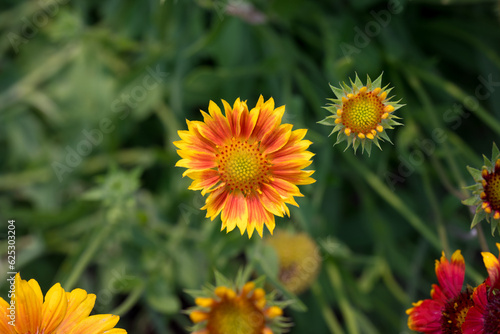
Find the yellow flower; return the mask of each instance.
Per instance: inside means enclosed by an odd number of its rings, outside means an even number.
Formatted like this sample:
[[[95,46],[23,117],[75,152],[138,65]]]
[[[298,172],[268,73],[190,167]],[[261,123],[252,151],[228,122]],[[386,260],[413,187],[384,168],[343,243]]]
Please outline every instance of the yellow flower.
[[[490,160],[484,156],[484,165],[481,171],[468,166],[468,170],[476,182],[476,184],[465,188],[472,191],[472,196],[469,198],[463,201],[463,204],[471,206],[476,206],[476,210],[474,218],[471,225],[471,229],[477,224],[484,219],[490,222],[493,235],[500,221],[500,152],[494,142],[492,150],[492,159]]]
[[[209,193],[204,208],[212,220],[221,213],[222,230],[232,231],[237,225],[243,235],[246,229],[250,238],[255,229],[262,238],[264,223],[272,235],[275,225],[275,216],[289,215],[289,209],[286,204],[297,205],[294,196],[303,196],[297,186],[316,182],[310,176],[315,172],[301,170],[310,165],[313,154],[307,150],[311,142],[303,139],[307,131],[302,129],[293,131],[291,124],[280,124],[285,110],[284,106],[275,109],[274,101],[271,97],[266,103],[261,95],[254,109],[249,110],[246,103],[237,99],[232,107],[223,99],[225,116],[215,103],[210,101],[208,114],[202,111],[205,121],[187,121],[188,131],[178,131],[181,140],[173,143],[179,148],[178,153],[182,158],[176,165],[187,168],[183,175],[194,180],[188,189],[201,191],[202,195]]]
[[[332,103],[327,105],[326,109],[333,114],[318,122],[322,125],[335,126],[330,135],[338,131],[336,144],[347,141],[347,145],[346,149],[352,145],[355,152],[361,143],[363,153],[366,150],[370,156],[372,142],[380,148],[379,141],[390,140],[385,131],[387,129],[393,129],[394,126],[402,124],[394,120],[400,118],[394,115],[394,111],[403,106],[396,101],[391,101],[392,97],[387,96],[393,88],[381,87],[382,74],[373,83],[368,75],[367,78],[367,85],[363,84],[356,74],[355,82],[351,82],[351,87],[342,82],[341,88],[330,86],[337,99],[329,99]]]
[[[299,294],[309,288],[316,279],[320,269],[321,263],[321,256],[317,246],[313,240],[305,233],[292,234],[286,231],[280,231],[272,238],[266,238],[266,243],[272,247],[276,251],[279,262],[279,279],[287,289],[296,294]]]
[[[195,324],[192,330],[192,334],[277,334],[282,333],[284,328],[289,327],[283,316],[283,309],[274,302],[272,300],[261,287],[256,287],[261,284],[251,281],[238,288],[233,288],[231,284],[221,285],[215,288],[206,289],[200,292],[196,291],[191,294],[196,295],[195,302],[197,306],[192,308],[188,311],[190,318]]]
[[[97,297],[93,294],[87,294],[83,289],[76,289],[71,292],[67,292],[57,283],[48,291],[44,299],[42,292],[38,283],[33,278],[29,281],[21,280],[19,272],[15,277],[10,304],[0,297],[0,333],[7,334],[126,334],[126,330],[114,328],[120,317],[111,314],[89,316]]]

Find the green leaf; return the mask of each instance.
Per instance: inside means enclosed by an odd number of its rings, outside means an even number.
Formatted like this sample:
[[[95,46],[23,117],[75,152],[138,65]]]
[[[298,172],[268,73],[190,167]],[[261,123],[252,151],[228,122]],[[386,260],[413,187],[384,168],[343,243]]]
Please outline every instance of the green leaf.
[[[365,147],[366,150],[369,157],[371,155],[372,143],[371,139],[370,141],[367,141]]]
[[[476,210],[476,213],[471,224],[471,229],[473,228],[480,222],[486,218],[487,214],[479,205]]]
[[[336,117],[332,115],[333,116],[329,116],[322,120],[316,123],[329,126],[333,126],[336,125],[335,122]]]
[[[348,138],[343,131],[342,131],[338,133],[337,140],[335,144],[334,145],[334,146],[344,141]],[[332,131],[332,133],[330,135],[334,133],[336,131]]]
[[[353,144],[354,152],[356,153],[360,143],[360,142],[361,141],[356,138],[353,139]]]
[[[493,167],[493,165],[491,161],[484,155],[483,154],[484,164],[487,168],[489,170],[491,170]]]
[[[372,87],[381,87],[381,83],[383,74],[383,71],[378,78],[374,81],[373,82]]]
[[[377,137],[375,137],[373,141],[376,146],[381,150],[383,149],[381,147],[379,141]]]
[[[472,176],[473,178],[476,182],[480,182],[482,180],[482,176],[481,171],[478,170],[469,166],[467,166],[467,168],[469,172]]]
[[[233,282],[220,273],[219,271],[215,270],[214,273],[216,286],[225,286],[231,288],[233,288]]]
[[[322,107],[325,109],[329,111],[330,113],[335,114],[336,114],[337,107],[333,105],[331,105],[327,107]]]
[[[500,152],[495,142],[493,143],[492,152],[492,161],[495,161],[499,159],[500,157]]]
[[[491,223],[490,221],[491,227],[491,231],[493,237],[495,233],[496,228],[497,229],[499,222],[500,221],[496,219],[492,219]]]
[[[330,83],[330,87],[331,89],[334,93],[338,99],[340,99],[344,96],[344,92],[343,90],[333,86]]]
[[[480,190],[484,189],[483,188],[481,184],[477,184],[476,182],[476,184],[464,187],[463,188],[463,189],[468,190],[474,192]]]
[[[388,136],[386,132],[387,131],[381,131],[383,132],[379,133],[379,137],[382,139],[387,141],[392,144],[392,142]]]
[[[472,196],[462,201],[462,204],[469,206],[477,205],[480,201],[481,203],[481,199],[476,196]]]

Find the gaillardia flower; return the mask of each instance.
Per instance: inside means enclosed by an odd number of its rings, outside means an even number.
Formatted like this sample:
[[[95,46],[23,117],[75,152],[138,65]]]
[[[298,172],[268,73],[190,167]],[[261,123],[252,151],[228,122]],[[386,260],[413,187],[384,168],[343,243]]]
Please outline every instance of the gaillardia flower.
[[[299,294],[309,288],[316,279],[321,265],[321,256],[318,248],[314,241],[305,233],[299,233],[295,234],[285,231],[280,231],[271,238],[266,238],[265,242],[275,250],[279,261],[279,279],[287,289],[296,294]]]
[[[493,235],[500,221],[500,152],[494,142],[492,150],[492,159],[490,160],[484,155],[484,165],[481,171],[468,166],[467,168],[477,184],[465,188],[472,191],[472,196],[469,198],[463,201],[463,204],[471,206],[476,206],[476,210],[474,218],[471,225],[472,228],[485,218],[490,223],[492,233]]]
[[[474,290],[473,297],[474,306],[469,311],[462,327],[464,334],[479,334],[500,333],[500,259],[488,252],[483,252],[482,254],[485,265],[488,271],[489,276],[485,283],[481,284]],[[497,247],[500,253],[500,243],[496,243]]]
[[[29,281],[22,280],[19,273],[14,277],[14,288],[12,292],[10,304],[0,297],[0,333],[7,334],[126,334],[126,330],[114,328],[120,317],[111,314],[89,316],[97,297],[93,294],[87,294],[83,289],[76,289],[71,292],[67,292],[57,283],[48,291],[44,298],[39,284],[33,278]]]
[[[191,320],[196,324],[192,329],[192,334],[280,334],[290,325],[283,316],[283,310],[279,303],[273,301],[273,295],[267,295],[263,289],[257,286],[262,285],[263,281],[258,282],[251,281],[243,284],[241,287],[234,287],[232,284],[220,285],[208,288],[202,291],[198,291],[190,292],[195,298],[196,307],[191,308],[188,312]]]
[[[468,310],[473,306],[472,295],[472,291],[468,288],[462,292],[462,286],[464,281],[465,271],[465,261],[459,249],[452,254],[451,262],[442,254],[440,261],[436,260],[435,269],[439,285],[433,284],[431,292],[431,299],[422,300],[413,304],[414,307],[405,312],[409,315],[408,322],[409,329],[424,333],[442,334],[455,333],[462,333],[462,326],[465,320]]]
[[[373,83],[368,75],[367,78],[367,85],[363,84],[356,74],[355,82],[351,82],[351,87],[344,83],[341,84],[341,88],[330,86],[337,99],[329,99],[332,103],[328,105],[324,108],[333,114],[318,123],[334,127],[330,135],[338,131],[337,140],[335,145],[347,140],[347,145],[346,149],[352,145],[355,152],[361,143],[363,153],[365,149],[370,155],[372,142],[381,149],[379,141],[390,140],[385,131],[387,129],[393,129],[393,126],[402,125],[394,120],[400,118],[394,115],[394,111],[403,106],[396,101],[391,101],[393,97],[387,97],[392,88],[386,89],[389,86],[381,87],[382,74]]]
[[[298,206],[293,196],[303,196],[297,186],[316,182],[310,177],[314,171],[301,170],[310,165],[313,154],[307,150],[311,142],[303,139],[307,131],[303,129],[292,131],[292,124],[280,124],[285,110],[284,106],[276,108],[272,98],[265,102],[261,95],[254,109],[249,110],[246,103],[237,99],[232,107],[223,99],[225,116],[215,103],[210,101],[208,114],[202,111],[204,121],[187,121],[188,131],[178,131],[181,140],[173,143],[179,148],[178,153],[182,158],[175,166],[189,168],[182,174],[194,180],[188,189],[201,191],[202,195],[209,193],[204,207],[207,211],[207,216],[212,220],[221,213],[222,228],[231,231],[237,226],[242,234],[247,231],[250,238],[255,228],[262,238],[264,223],[272,234],[275,226],[275,216],[290,215],[286,203]]]

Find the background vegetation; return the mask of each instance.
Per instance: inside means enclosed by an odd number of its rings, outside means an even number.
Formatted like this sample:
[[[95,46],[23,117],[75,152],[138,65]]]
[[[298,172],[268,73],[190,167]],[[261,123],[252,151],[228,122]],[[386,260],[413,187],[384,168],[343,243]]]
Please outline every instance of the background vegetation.
[[[25,279],[37,278],[44,292],[57,281],[67,288],[81,287],[97,295],[96,313],[120,313],[120,326],[132,333],[185,333],[190,320],[180,311],[194,303],[183,289],[197,289],[214,279],[214,268],[230,277],[250,261],[273,281],[276,260],[256,235],[250,240],[236,232],[220,233],[220,218],[213,222],[205,219],[201,194],[187,190],[189,182],[174,165],[179,158],[172,143],[187,119],[201,120],[199,109],[207,110],[209,100],[233,102],[238,96],[254,106],[260,94],[286,107],[285,121],[309,130],[307,139],[313,141],[315,184],[300,188],[306,196],[297,200],[301,208],[291,208],[291,219],[277,219],[277,229],[290,228],[308,233],[319,245],[322,256],[322,270],[316,283],[285,313],[295,322],[291,333],[408,333],[405,311],[416,300],[428,297],[431,283],[435,282],[434,261],[441,253],[461,249],[467,261],[467,282],[474,286],[486,276],[480,254],[480,230],[470,230],[471,211],[460,202],[468,194],[461,187],[474,183],[465,166],[482,167],[481,154],[490,155],[492,143],[500,135],[500,46],[498,1],[462,0],[381,1],[377,0],[336,1],[264,0],[229,2],[225,0],[98,1],[94,0],[24,1],[3,0],[0,5],[0,224],[0,253],[5,256],[7,219],[16,219],[17,268]],[[328,128],[315,123],[328,114],[322,107],[332,95],[327,83],[335,85],[355,75],[376,77],[381,73],[405,106],[398,113],[406,125],[388,133],[393,142],[374,149],[370,157],[334,145]],[[484,238],[489,247],[500,241],[483,221]],[[7,296],[6,279],[0,280],[1,297]],[[8,271],[2,256],[0,278]]]

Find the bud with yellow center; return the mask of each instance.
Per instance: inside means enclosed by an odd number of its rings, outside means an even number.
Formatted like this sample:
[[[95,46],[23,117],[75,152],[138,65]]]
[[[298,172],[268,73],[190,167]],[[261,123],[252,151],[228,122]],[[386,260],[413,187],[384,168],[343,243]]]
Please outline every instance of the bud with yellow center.
[[[484,156],[484,164],[481,170],[476,169],[468,166],[468,170],[476,182],[475,184],[465,188],[472,191],[472,196],[461,203],[471,206],[476,206],[476,211],[470,228],[472,228],[485,218],[490,223],[492,235],[495,231],[500,223],[500,151],[494,142],[492,150],[492,156],[491,160]]]
[[[262,279],[246,282],[242,275],[238,275],[237,284],[232,283],[217,272],[216,277],[217,287],[209,287],[203,290],[190,292],[196,297],[195,302],[196,306],[188,310],[189,316],[194,325],[191,332],[195,334],[280,334],[290,325],[283,316],[283,308],[289,302],[277,302],[260,287],[263,283]]]
[[[393,129],[393,126],[402,125],[394,119],[399,119],[393,112],[403,106],[396,101],[392,101],[392,96],[388,98],[388,94],[393,88],[381,87],[382,74],[373,83],[368,75],[366,85],[363,84],[356,74],[355,82],[351,81],[351,87],[342,82],[341,88],[330,86],[337,99],[328,99],[332,102],[324,108],[333,114],[317,123],[334,127],[330,135],[338,131],[336,144],[347,141],[347,150],[352,144],[355,153],[360,144],[362,148],[362,152],[367,151],[370,156],[372,142],[381,149],[379,141],[391,141],[385,132],[386,129]]]

